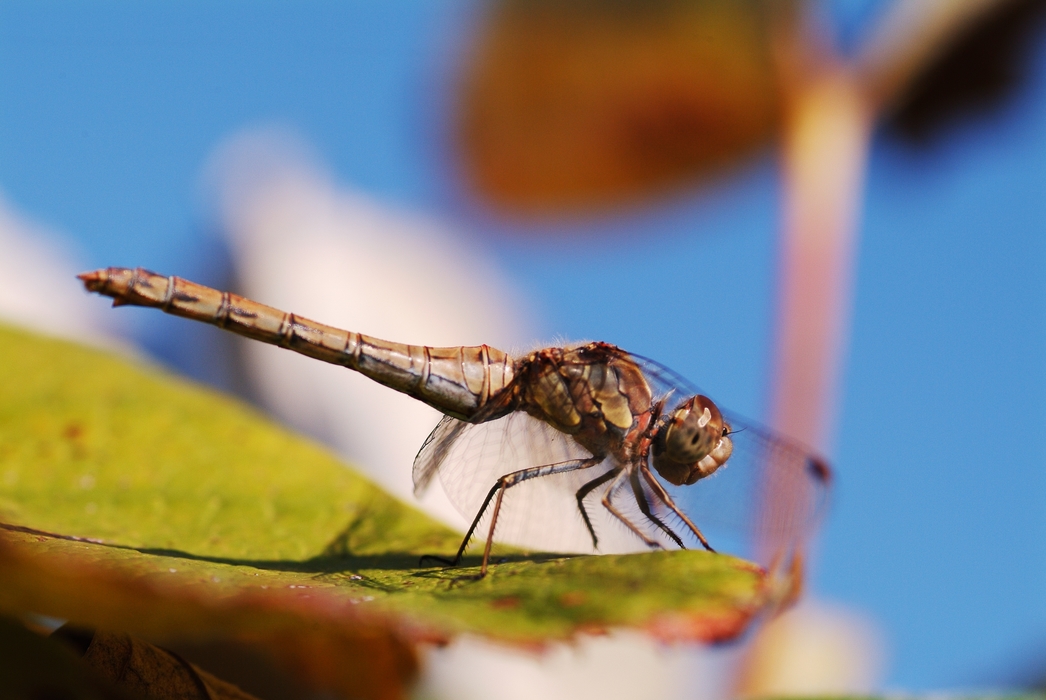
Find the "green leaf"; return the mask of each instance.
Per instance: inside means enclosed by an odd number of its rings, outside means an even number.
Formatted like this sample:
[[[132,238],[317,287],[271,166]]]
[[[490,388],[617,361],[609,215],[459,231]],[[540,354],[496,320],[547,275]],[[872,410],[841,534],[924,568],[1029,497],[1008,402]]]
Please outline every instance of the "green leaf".
[[[645,629],[664,639],[717,640],[737,636],[766,601],[763,571],[756,566],[727,556],[692,551],[589,557],[515,554],[480,581],[465,578],[479,569],[419,567],[421,553],[451,554],[461,536],[388,495],[316,445],[292,434],[237,401],[103,352],[0,327],[0,520],[7,524],[0,529],[0,608],[15,612],[32,611],[160,640],[174,637],[233,636],[268,645],[321,683],[352,686],[357,695],[395,697],[380,686],[387,675],[409,682],[415,670],[413,644],[466,632],[530,646],[584,632],[624,626]],[[329,663],[333,649],[356,657],[352,663]],[[361,686],[360,677],[371,677],[372,686]]]

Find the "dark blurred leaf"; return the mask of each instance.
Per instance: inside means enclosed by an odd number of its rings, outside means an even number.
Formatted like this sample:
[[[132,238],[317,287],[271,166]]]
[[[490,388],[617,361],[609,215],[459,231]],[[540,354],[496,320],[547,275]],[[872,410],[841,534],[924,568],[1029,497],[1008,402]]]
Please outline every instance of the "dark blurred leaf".
[[[74,653],[63,644],[34,633],[12,618],[0,616],[0,696],[6,700],[141,700],[140,696],[121,690],[101,678],[78,659]]]
[[[1026,77],[1032,46],[1046,33],[1046,0],[1008,0],[997,5],[954,37],[936,59],[923,68],[899,102],[887,123],[889,129],[910,142],[919,143],[926,141],[953,123],[967,117],[985,114],[999,107],[1019,90]]]
[[[304,679],[282,664],[273,663],[273,655],[257,644],[249,644],[240,640],[225,638],[212,638],[201,640],[183,640],[163,646],[178,654],[182,658],[249,693],[263,700],[322,700],[330,693],[318,692]]]
[[[647,630],[662,639],[717,640],[735,637],[764,606],[768,595],[761,569],[731,557],[692,551],[597,557],[517,556],[480,581],[461,580],[477,567],[449,570],[418,567],[419,554],[454,552],[459,535],[390,497],[315,446],[286,432],[237,402],[95,351],[0,328],[0,517],[9,524],[0,527],[0,609],[19,613],[31,611],[168,645],[168,641],[227,638],[259,645],[318,684],[361,698],[399,698],[416,673],[415,644],[467,632],[531,646],[581,633],[625,626]]]
[[[773,31],[795,2],[747,0],[634,0],[555,2],[551,0],[507,0],[494,5],[466,70],[459,128],[468,176],[482,194],[504,208],[536,213],[611,206],[679,187],[741,158],[766,143],[776,129],[780,108],[771,52]]]
[[[82,655],[83,662],[101,678],[128,693],[146,700],[257,700],[249,694],[186,661],[176,654],[125,634],[101,631],[91,632],[66,626],[56,631],[54,638],[70,637],[77,642],[86,642]]]

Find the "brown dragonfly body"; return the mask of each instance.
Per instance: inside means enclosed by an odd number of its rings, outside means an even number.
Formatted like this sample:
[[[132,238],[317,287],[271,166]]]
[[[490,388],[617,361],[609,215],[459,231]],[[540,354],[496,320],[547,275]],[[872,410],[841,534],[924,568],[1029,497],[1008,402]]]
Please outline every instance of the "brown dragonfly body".
[[[447,415],[422,447],[414,466],[415,491],[425,488],[435,473],[452,469],[455,446],[471,427],[524,413],[579,448],[560,461],[533,464],[498,475],[486,493],[453,563],[459,562],[485,513],[491,519],[480,573],[486,572],[498,516],[507,489],[533,479],[581,471],[594,475],[575,483],[577,507],[594,547],[599,543],[584,499],[602,486],[601,506],[650,547],[664,546],[652,533],[657,531],[682,548],[683,539],[665,522],[671,514],[707,549],[712,550],[703,534],[676,504],[650,468],[673,485],[688,485],[715,472],[733,453],[732,430],[712,401],[691,391],[688,397],[668,381],[652,381],[651,373],[664,369],[612,345],[598,342],[537,350],[517,359],[488,346],[440,348],[391,342],[321,324],[232,294],[141,269],[109,268],[79,275],[88,290],[114,298],[114,304],[145,306],[206,323],[359,372],[384,385],[425,402]],[[785,447],[817,481],[827,482],[827,468],[818,459]],[[630,489],[646,528],[619,505],[618,493]]]

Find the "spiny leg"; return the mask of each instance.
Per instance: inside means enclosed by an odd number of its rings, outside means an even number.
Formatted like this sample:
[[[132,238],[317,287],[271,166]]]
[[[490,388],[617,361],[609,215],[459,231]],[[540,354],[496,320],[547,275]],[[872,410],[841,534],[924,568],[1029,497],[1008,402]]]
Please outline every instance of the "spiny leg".
[[[663,548],[660,543],[646,535],[633,523],[613,506],[612,501],[614,494],[624,485],[627,474],[626,470],[621,470],[608,488],[601,502],[604,507],[624,524],[649,547],[654,548]]]
[[[602,462],[605,457],[594,457],[586,459],[575,460],[523,469],[500,477],[489,491],[468,530],[453,560],[427,555],[421,560],[430,559],[445,562],[452,566],[459,564],[469,544],[482,517],[496,493],[498,497],[492,517],[480,573],[480,578],[486,574],[494,530],[504,491],[513,486],[533,478],[589,468]]]
[[[491,500],[502,486],[502,482],[500,478],[490,490],[486,496],[481,506],[463,539],[455,556],[451,559],[435,555],[423,555],[418,563],[423,565],[426,560],[431,560],[451,566],[457,566],[460,562],[474,534],[479,521],[489,505]]]
[[[663,487],[652,474],[647,465],[641,465],[640,469],[657,496],[682,520],[697,538],[705,549],[710,552],[717,551],[711,547],[701,532],[697,527],[675,504]]]
[[[592,539],[594,549],[598,549],[598,544],[597,537],[586,509],[584,505],[584,500],[592,490],[605,483],[617,474],[617,470],[611,470],[588,482],[579,489],[576,494],[577,504],[585,525]]]
[[[629,477],[634,496],[641,511],[649,520],[655,524],[677,544],[682,550],[686,548],[680,537],[652,512],[640,482],[639,470],[635,468],[631,468]]]
[[[422,556],[419,563],[423,565],[426,560],[431,560],[451,566],[457,566],[460,562],[474,534],[480,520],[489,505],[491,500],[494,496],[502,487],[502,479],[499,479],[490,490],[486,496],[478,512],[465,535],[453,559],[429,554]]]

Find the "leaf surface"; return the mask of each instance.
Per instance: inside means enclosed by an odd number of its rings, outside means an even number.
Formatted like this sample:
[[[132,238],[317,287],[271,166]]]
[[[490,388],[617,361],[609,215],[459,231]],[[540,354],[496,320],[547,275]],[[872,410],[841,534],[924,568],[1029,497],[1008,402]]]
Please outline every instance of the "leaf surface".
[[[316,445],[281,428],[239,402],[105,353],[0,327],[0,547],[0,608],[17,613],[33,611],[153,640],[226,636],[261,643],[318,682],[369,697],[396,697],[416,673],[415,643],[470,633],[527,646],[622,626],[644,629],[663,639],[722,640],[739,634],[765,601],[762,570],[729,556],[690,551],[611,556],[512,555],[481,581],[467,579],[478,567],[448,569],[419,566],[421,553],[452,554],[461,536],[387,494]]]

